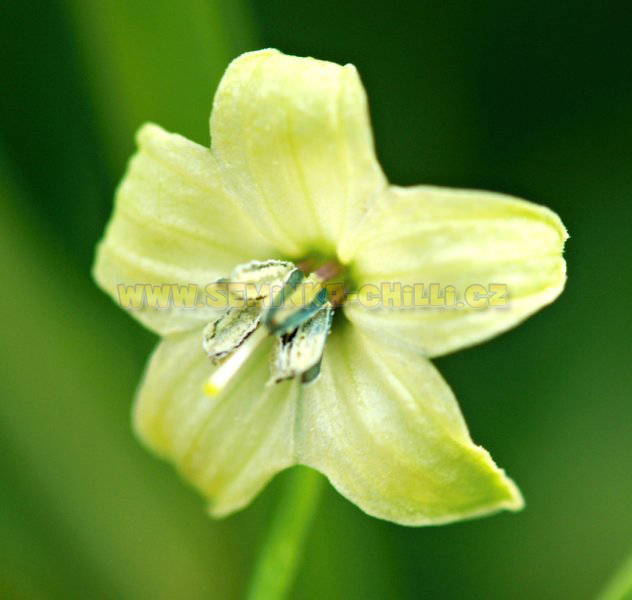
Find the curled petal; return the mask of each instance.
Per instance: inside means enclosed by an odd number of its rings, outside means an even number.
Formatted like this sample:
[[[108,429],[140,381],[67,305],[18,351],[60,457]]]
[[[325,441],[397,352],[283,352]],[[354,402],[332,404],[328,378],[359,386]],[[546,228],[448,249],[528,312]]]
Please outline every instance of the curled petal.
[[[214,369],[201,349],[202,332],[197,330],[170,336],[162,341],[152,356],[139,391],[134,410],[134,422],[137,433],[149,447],[169,460],[208,499],[210,512],[215,516],[224,516],[248,504],[275,473],[293,463],[292,436],[295,386],[288,382],[266,387],[265,383],[269,376],[268,361],[269,344],[263,344],[225,389],[218,396],[210,397],[203,393],[203,384]]]
[[[566,266],[562,254],[567,233],[558,216],[548,209],[525,201],[494,193],[420,186],[409,188],[391,187],[380,200],[355,237],[353,251],[354,278],[358,286],[369,284],[380,286],[384,282],[406,285],[438,283],[441,289],[454,285],[457,301],[463,302],[463,308],[427,307],[394,309],[384,308],[367,309],[358,304],[350,304],[344,309],[349,320],[382,336],[384,341],[400,343],[421,351],[428,356],[438,356],[485,340],[515,325],[555,299],[563,289],[566,277]],[[466,290],[475,283],[489,290],[491,284],[501,284],[507,287],[507,306],[489,306],[474,308],[462,299]]]
[[[325,252],[335,251],[337,242],[365,211],[372,200],[385,186],[385,179],[375,158],[365,93],[355,68],[313,59],[288,56],[273,49],[244,54],[233,61],[224,75],[215,98],[211,119],[212,149],[237,197],[265,233],[283,248],[287,255],[296,257],[315,249]]]
[[[522,498],[514,483],[495,465],[487,452],[472,442],[453,394],[429,361],[416,352],[401,348],[389,348],[372,336],[361,333],[357,327],[348,323],[334,329],[324,357],[319,383],[305,389],[297,408],[296,452],[298,461],[323,472],[340,492],[369,514],[405,525],[422,525],[437,524],[488,514],[503,509],[516,510],[522,508]]]
[[[146,125],[137,133],[138,151],[130,161],[126,174],[117,191],[115,211],[97,251],[93,273],[100,286],[118,301],[119,284],[130,286],[141,284],[161,285],[165,284],[198,285],[198,293],[195,303],[204,301],[204,286],[229,273],[235,265],[256,257],[271,258],[277,253],[258,233],[246,216],[223,189],[216,163],[209,150],[175,134],[171,134],[154,125]],[[132,308],[131,313],[147,326],[161,335],[194,327],[213,317],[209,310],[183,309],[154,309],[146,308]]]

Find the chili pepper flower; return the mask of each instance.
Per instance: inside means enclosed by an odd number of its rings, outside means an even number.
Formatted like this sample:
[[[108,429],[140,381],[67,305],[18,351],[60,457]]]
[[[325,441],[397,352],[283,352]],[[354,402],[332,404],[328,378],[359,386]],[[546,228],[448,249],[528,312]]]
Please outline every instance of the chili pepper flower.
[[[118,301],[121,288],[138,284],[198,286],[195,307],[133,308],[129,311],[162,338],[148,365],[134,408],[134,428],[148,447],[167,459],[208,498],[210,514],[221,517],[246,506],[277,472],[299,463],[323,472],[338,491],[370,515],[409,525],[438,524],[523,506],[520,491],[482,448],[474,444],[452,392],[429,359],[484,341],[514,326],[561,294],[565,280],[564,244],[567,234],[558,216],[544,207],[501,194],[423,186],[405,188],[389,185],[376,159],[365,93],[355,68],[266,50],[241,55],[229,66],[216,93],[210,123],[212,145],[208,149],[150,123],[140,128],[137,151],[117,192],[114,214],[98,250],[93,274],[101,287]],[[505,284],[508,290],[506,307],[376,307],[319,294],[301,308],[284,310],[262,296],[222,311],[205,305],[206,285],[225,281],[283,286],[300,282],[341,282],[362,301],[368,286],[440,283],[461,294],[472,285]]]

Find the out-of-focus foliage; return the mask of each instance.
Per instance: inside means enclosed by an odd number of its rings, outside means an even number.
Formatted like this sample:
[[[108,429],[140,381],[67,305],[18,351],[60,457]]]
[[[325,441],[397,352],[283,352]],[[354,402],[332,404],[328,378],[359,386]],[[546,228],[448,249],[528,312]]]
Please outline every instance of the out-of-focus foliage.
[[[147,119],[206,144],[212,92],[228,61],[242,51],[273,45],[286,52],[356,64],[368,90],[379,156],[391,181],[486,188],[515,194],[552,207],[563,219],[572,236],[567,245],[569,287],[560,300],[520,328],[485,345],[436,361],[454,388],[475,439],[487,447],[518,481],[528,502],[525,512],[440,528],[408,529],[370,519],[329,489],[319,513],[294,595],[300,599],[466,598],[470,599],[593,598],[632,545],[632,382],[629,374],[631,327],[627,298],[632,289],[629,223],[632,216],[632,82],[630,71],[632,13],[625,2],[408,2],[267,0],[244,2],[214,0],[12,2],[3,7],[0,115],[0,267],[2,276],[0,358],[0,598],[234,598],[241,592],[280,487],[276,483],[246,512],[219,523],[207,519],[202,500],[136,442],[129,427],[129,407],[153,339],[95,288],[89,276],[93,248],[109,216],[114,188],[132,148],[135,128]]]

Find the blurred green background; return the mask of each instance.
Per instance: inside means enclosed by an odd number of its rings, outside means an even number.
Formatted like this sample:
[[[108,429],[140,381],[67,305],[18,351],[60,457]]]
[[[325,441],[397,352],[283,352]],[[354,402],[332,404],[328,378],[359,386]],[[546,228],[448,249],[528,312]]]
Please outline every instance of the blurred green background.
[[[240,596],[282,484],[282,475],[245,511],[222,522],[208,520],[201,499],[135,441],[129,425],[130,404],[146,358],[156,340],[97,290],[89,276],[94,247],[111,212],[113,189],[132,150],[134,130],[147,119],[208,145],[208,119],[214,89],[229,59],[244,51],[274,45],[285,52],[356,64],[368,90],[379,158],[391,180],[398,184],[429,183],[504,191],[548,205],[561,215],[572,236],[567,245],[570,281],[562,298],[520,328],[489,343],[436,361],[460,400],[473,435],[519,483],[529,504],[524,512],[438,528],[404,528],[370,518],[328,488],[307,547],[293,597],[300,599],[578,599],[594,597],[632,548],[632,410],[630,276],[632,253],[632,12],[629,2],[458,0],[450,2],[162,0],[9,1],[1,8],[0,271],[2,276],[0,354],[0,599],[232,599]]]

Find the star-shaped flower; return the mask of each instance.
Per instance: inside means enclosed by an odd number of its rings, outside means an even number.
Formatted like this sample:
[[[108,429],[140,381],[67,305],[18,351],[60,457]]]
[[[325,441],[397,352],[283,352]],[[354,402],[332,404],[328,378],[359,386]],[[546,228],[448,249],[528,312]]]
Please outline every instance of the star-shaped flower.
[[[472,284],[507,284],[508,306],[500,308],[366,308],[358,302],[339,306],[327,296],[310,314],[300,311],[278,321],[276,330],[269,311],[253,307],[226,313],[222,322],[212,308],[131,309],[132,314],[163,338],[149,362],[134,408],[134,428],[149,447],[166,458],[208,498],[212,515],[224,516],[248,504],[277,472],[297,463],[322,471],[339,491],[369,514],[407,525],[436,524],[523,506],[519,490],[481,447],[473,444],[454,396],[429,359],[478,343],[515,325],[560,295],[566,279],[562,248],[567,235],[559,218],[546,208],[500,194],[422,186],[406,188],[389,185],[375,157],[365,93],[355,68],[267,50],[240,55],[227,69],[214,99],[210,150],[153,125],[145,125],[138,134],[138,149],[117,192],[115,211],[97,255],[94,273],[99,284],[118,301],[119,284],[197,284],[202,303],[206,285],[226,277],[283,283],[293,274],[328,281],[332,273],[353,292],[368,284],[394,283],[451,285],[460,293]]]

